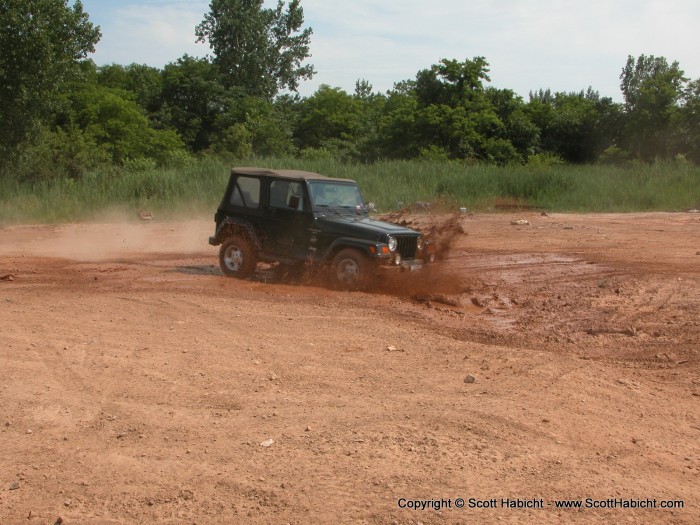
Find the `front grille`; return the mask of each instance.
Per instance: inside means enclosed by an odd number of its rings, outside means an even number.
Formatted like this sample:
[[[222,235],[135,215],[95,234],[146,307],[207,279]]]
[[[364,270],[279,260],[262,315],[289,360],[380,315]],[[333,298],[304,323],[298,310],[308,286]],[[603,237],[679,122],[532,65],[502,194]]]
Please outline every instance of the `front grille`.
[[[417,247],[417,237],[413,236],[396,236],[397,244],[397,252],[401,255],[402,259],[407,260],[414,259],[416,255]]]

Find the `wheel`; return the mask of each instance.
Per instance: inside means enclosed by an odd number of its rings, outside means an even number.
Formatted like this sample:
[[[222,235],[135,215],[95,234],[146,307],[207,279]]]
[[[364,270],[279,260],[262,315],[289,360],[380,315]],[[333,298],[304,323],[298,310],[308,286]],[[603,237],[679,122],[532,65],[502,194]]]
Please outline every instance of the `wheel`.
[[[224,274],[228,276],[243,278],[247,277],[253,273],[257,264],[257,255],[249,239],[243,235],[239,234],[234,234],[228,238],[221,246],[219,254],[219,260],[221,269]]]
[[[338,252],[333,259],[331,266],[331,278],[334,285],[343,289],[360,289],[366,287],[370,282],[372,277],[371,264],[367,256],[358,250],[350,248],[346,248]]]

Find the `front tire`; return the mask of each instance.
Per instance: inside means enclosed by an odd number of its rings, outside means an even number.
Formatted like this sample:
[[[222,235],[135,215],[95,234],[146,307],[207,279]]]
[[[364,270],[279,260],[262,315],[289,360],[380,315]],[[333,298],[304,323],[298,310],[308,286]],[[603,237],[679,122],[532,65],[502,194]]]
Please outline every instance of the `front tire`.
[[[257,263],[257,255],[250,241],[246,236],[239,234],[234,234],[226,239],[220,248],[219,257],[220,268],[225,275],[233,277],[245,278],[251,275],[255,270]]]
[[[334,286],[344,289],[361,289],[367,287],[371,281],[373,274],[370,261],[367,256],[358,250],[350,248],[346,248],[338,252],[333,259],[331,266],[331,278]]]

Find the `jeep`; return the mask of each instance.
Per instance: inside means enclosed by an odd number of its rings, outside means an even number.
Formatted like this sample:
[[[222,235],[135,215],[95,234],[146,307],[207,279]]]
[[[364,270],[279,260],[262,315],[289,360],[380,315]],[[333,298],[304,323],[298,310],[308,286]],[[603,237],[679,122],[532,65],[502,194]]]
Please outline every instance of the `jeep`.
[[[209,245],[220,246],[219,261],[222,272],[228,276],[246,278],[254,272],[259,261],[282,264],[291,267],[327,268],[332,283],[342,288],[353,289],[365,287],[384,269],[417,269],[434,259],[431,246],[418,231],[369,217],[372,206],[365,205],[356,181],[326,177],[313,172],[256,168],[234,168],[215,216],[215,234],[209,238]]]

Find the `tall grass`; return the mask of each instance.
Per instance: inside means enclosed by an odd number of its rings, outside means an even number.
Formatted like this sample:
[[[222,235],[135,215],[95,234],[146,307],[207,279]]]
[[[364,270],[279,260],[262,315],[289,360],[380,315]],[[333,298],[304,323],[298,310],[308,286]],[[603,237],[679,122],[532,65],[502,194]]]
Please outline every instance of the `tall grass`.
[[[418,201],[436,202],[445,207],[460,206],[483,211],[505,204],[525,205],[554,211],[589,212],[674,211],[700,207],[700,168],[681,161],[648,165],[638,164],[621,167],[607,166],[511,166],[467,165],[455,162],[385,161],[372,164],[349,164],[327,159],[309,160],[276,158],[249,160],[239,164],[312,171],[335,177],[353,179],[358,182],[366,199],[374,202],[381,211],[396,209]],[[125,212],[134,216],[139,209],[156,212],[162,217],[209,214],[214,212],[226,184],[230,166],[219,158],[205,157],[180,167],[137,170],[109,168],[89,173],[79,180],[55,179],[34,183],[20,182],[6,177],[0,186],[0,223],[37,222],[57,222],[92,219],[108,212]]]

